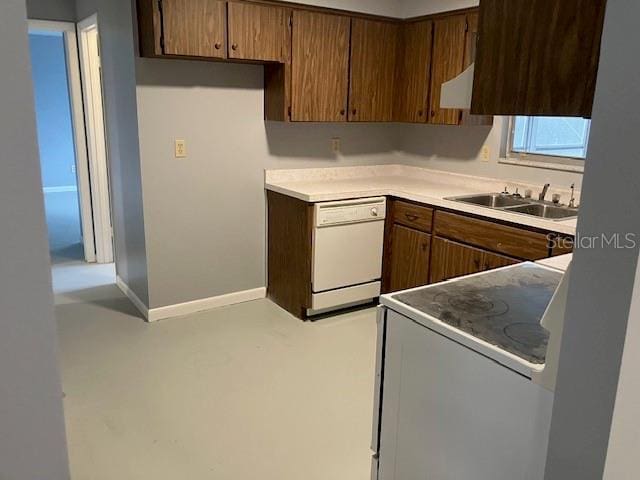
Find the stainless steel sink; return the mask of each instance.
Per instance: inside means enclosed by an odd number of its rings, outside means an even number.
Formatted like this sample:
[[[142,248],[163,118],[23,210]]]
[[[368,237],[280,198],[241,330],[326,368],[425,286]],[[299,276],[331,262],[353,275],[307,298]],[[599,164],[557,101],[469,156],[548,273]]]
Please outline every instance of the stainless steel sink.
[[[530,203],[530,201],[504,194],[493,193],[491,194],[485,194],[464,196],[449,198],[452,200],[482,206],[493,208],[501,208],[522,205],[526,205]]]
[[[466,203],[498,210],[532,216],[556,221],[572,219],[578,216],[578,209],[554,204],[541,200],[534,200],[530,198],[524,198],[503,193],[490,193],[488,194],[480,194],[451,197],[445,199],[449,200]]]
[[[507,211],[525,214],[548,219],[566,219],[578,216],[577,215],[577,210],[572,208],[543,204],[533,203],[535,204],[530,204],[506,208]]]

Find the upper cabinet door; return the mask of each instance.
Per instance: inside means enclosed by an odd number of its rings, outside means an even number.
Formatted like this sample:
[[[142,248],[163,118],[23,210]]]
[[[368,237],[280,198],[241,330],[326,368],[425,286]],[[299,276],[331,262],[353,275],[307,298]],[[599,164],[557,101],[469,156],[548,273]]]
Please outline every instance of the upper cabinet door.
[[[394,113],[395,121],[423,123],[427,121],[429,108],[428,101],[433,32],[433,21],[421,21],[407,24],[401,28],[398,49],[396,86],[395,90],[396,100]]]
[[[198,57],[225,58],[226,45],[225,38],[226,9],[224,0],[161,0],[162,36],[163,54]]]
[[[463,71],[466,31],[466,15],[454,15],[434,20],[434,41],[431,79],[430,112],[429,123],[455,125],[459,124],[461,112],[456,109],[440,109],[440,94],[442,84],[454,78]]]
[[[352,18],[350,82],[349,97],[349,120],[366,122],[375,121],[393,121],[394,87],[398,33],[398,25],[390,22],[378,21]]]
[[[233,59],[239,59],[287,63],[290,59],[291,41],[290,20],[291,10],[283,7],[239,2],[228,2],[228,33],[229,43],[228,58]]]
[[[333,122],[346,120],[349,67],[349,51],[350,19],[344,16],[297,10],[293,12],[292,53],[292,88],[291,121],[326,121]]]
[[[467,14],[467,28],[465,44],[464,63],[464,69],[465,69],[475,62],[477,47],[478,32],[479,16],[479,12],[472,12]],[[464,109],[462,113],[461,125],[493,125],[493,115],[474,115],[470,114],[470,110]]]
[[[478,50],[476,58],[472,105],[471,112],[481,114],[516,115],[579,116],[590,117],[595,89],[601,38],[606,0],[481,0]]]

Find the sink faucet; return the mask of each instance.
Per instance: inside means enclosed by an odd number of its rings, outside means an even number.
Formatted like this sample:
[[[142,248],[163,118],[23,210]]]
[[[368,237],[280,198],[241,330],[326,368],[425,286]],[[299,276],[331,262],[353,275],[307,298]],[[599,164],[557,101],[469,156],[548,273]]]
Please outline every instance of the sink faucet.
[[[539,199],[540,201],[544,201],[548,190],[551,184],[547,183],[543,186],[543,188],[540,194],[539,195]]]
[[[572,183],[570,187],[571,191],[571,197],[568,206],[571,208],[575,208],[575,198],[574,193],[575,187],[575,183]]]

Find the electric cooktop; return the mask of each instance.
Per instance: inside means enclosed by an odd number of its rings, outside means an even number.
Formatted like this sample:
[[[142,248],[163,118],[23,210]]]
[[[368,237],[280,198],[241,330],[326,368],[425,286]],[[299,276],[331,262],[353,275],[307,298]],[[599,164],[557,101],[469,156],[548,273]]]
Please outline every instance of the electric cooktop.
[[[513,354],[533,364],[544,364],[549,333],[540,323],[544,313],[562,277],[562,273],[527,262],[516,266],[428,286],[391,296],[392,298],[451,326]]]

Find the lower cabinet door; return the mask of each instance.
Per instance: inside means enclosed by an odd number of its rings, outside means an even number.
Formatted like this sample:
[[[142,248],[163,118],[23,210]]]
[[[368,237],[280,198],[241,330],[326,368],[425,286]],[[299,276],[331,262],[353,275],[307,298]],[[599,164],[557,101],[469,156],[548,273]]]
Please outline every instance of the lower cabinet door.
[[[434,283],[465,275],[519,263],[519,260],[455,242],[439,237],[433,237],[433,243],[430,276],[430,282]]]
[[[519,263],[520,263],[520,260],[505,256],[488,252],[485,252],[484,257],[482,264],[483,266],[483,270],[489,270]]]
[[[433,248],[431,265],[430,280],[433,283],[464,275],[475,273],[483,270],[483,258],[485,253],[483,250],[471,247],[438,237],[433,237]]]
[[[391,251],[391,255],[390,259],[391,269],[388,291],[396,291],[419,286],[429,283],[429,265],[431,241],[431,235],[396,224],[392,226]]]

